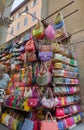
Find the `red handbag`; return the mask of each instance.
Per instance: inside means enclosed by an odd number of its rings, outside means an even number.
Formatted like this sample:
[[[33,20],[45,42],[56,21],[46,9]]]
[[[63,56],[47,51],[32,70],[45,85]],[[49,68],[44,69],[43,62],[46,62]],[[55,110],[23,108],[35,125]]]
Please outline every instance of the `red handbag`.
[[[64,112],[64,108],[57,108],[56,111],[55,115],[57,116],[55,117],[61,117],[65,115]]]
[[[28,101],[28,106],[33,107],[39,106],[38,105],[38,99],[34,98],[29,98]]]
[[[35,51],[35,48],[33,39],[29,40],[26,44],[25,49],[26,52]]]
[[[67,123],[67,125],[68,127],[73,125],[72,118],[71,117],[66,119]]]

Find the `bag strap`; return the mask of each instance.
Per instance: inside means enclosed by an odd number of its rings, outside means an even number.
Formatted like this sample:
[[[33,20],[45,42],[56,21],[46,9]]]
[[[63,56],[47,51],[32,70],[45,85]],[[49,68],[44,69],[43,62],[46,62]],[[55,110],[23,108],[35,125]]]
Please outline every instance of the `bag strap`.
[[[47,112],[45,120],[48,121],[48,116],[50,115],[51,120],[53,123],[53,118],[50,112]]]

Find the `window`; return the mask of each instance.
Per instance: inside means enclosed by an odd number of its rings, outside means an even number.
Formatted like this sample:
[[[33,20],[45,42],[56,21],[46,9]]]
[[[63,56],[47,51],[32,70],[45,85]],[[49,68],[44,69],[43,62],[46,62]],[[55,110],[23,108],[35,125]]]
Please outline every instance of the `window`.
[[[20,10],[18,13],[18,19],[20,16]]]
[[[14,32],[14,28],[12,26],[10,33],[12,34]]]
[[[32,15],[35,16],[34,18],[33,16],[32,19],[32,21],[35,21],[37,19],[35,18],[36,16],[36,13],[35,11]]]
[[[28,5],[25,6],[25,11],[29,10],[28,9]]]
[[[26,16],[24,19],[24,26],[27,26],[28,20]]]
[[[33,8],[37,3],[38,5],[38,0],[33,0]]]
[[[18,23],[17,26],[17,30],[21,29],[20,28],[20,23]]]

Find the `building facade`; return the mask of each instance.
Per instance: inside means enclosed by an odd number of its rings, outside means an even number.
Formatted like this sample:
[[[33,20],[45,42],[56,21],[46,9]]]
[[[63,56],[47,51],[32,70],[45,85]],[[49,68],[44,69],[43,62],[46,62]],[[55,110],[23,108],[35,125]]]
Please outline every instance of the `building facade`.
[[[30,28],[37,23],[37,19],[36,19],[30,15],[29,14],[21,15],[23,11],[28,10],[28,12],[37,17],[40,19],[41,19],[41,12],[42,0],[25,0],[25,1],[21,3],[18,7],[11,12],[11,17],[13,20],[13,21],[8,30],[8,32],[12,34],[11,35],[9,34],[7,36],[7,40],[5,41],[8,41],[21,34],[28,30]]]

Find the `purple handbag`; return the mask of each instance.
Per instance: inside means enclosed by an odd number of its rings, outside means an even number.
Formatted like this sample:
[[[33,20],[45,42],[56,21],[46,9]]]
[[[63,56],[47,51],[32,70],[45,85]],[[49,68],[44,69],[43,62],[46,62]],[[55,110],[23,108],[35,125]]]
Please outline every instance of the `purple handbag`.
[[[45,61],[49,61],[53,56],[53,52],[39,52],[39,54],[40,60]]]
[[[41,45],[39,49],[39,56],[40,60],[44,61],[48,61],[53,57],[53,53],[51,47],[51,45],[49,44],[47,45]]]

